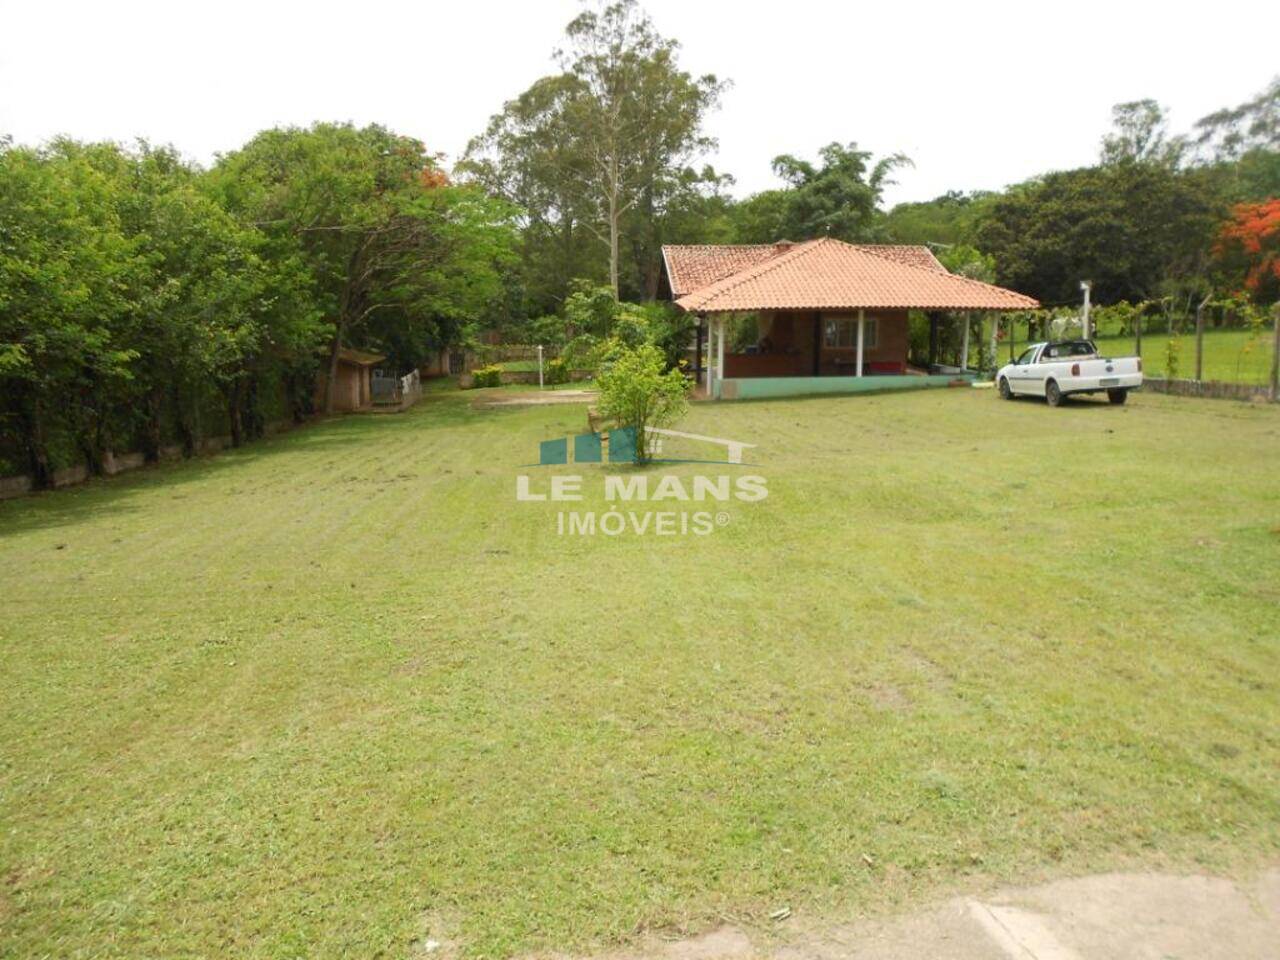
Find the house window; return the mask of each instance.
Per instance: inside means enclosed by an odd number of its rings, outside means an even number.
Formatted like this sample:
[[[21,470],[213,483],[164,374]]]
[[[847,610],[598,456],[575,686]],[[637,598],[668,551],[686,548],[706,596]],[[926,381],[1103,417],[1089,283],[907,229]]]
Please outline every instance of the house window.
[[[846,349],[857,349],[857,329],[858,323],[856,317],[829,317],[824,320],[824,346],[828,348]],[[878,320],[873,317],[865,317],[863,343],[865,351],[877,348],[878,336]]]

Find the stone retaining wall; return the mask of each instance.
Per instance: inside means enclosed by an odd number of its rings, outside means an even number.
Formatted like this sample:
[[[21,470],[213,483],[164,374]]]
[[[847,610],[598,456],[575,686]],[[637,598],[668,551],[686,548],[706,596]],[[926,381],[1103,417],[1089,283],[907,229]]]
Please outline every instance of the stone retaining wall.
[[[103,459],[104,474],[110,476],[145,466],[145,455],[141,452],[118,453],[107,451]],[[18,497],[32,492],[32,479],[26,475],[0,477],[0,500]],[[86,465],[78,464],[53,471],[54,489],[78,484],[90,478]],[[198,446],[197,455],[212,455],[232,446],[231,436],[206,437]],[[264,438],[292,429],[296,426],[290,419],[265,424],[264,429]],[[171,445],[160,448],[160,462],[182,460],[182,449],[180,445]]]
[[[1145,378],[1143,389],[1174,395],[1221,399],[1232,399],[1249,402],[1264,402],[1271,400],[1269,387],[1265,386],[1218,381],[1198,381],[1186,379]]]

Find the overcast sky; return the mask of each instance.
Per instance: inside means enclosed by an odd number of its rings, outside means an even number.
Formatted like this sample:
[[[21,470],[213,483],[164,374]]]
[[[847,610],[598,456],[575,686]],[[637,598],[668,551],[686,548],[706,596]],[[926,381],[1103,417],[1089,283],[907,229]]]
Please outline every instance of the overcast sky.
[[[661,33],[681,41],[684,68],[729,79],[734,83],[707,129],[721,141],[714,165],[736,177],[739,196],[775,185],[769,160],[781,151],[810,156],[825,142],[853,140],[878,154],[903,151],[915,161],[887,196],[890,202],[927,199],[951,189],[998,188],[1040,172],[1090,163],[1115,102],[1153,96],[1168,107],[1177,130],[1219,107],[1236,104],[1263,88],[1280,66],[1274,40],[1280,33],[1280,2],[1220,0],[1210,5],[1103,3],[822,2],[818,0],[646,0]],[[455,158],[501,104],[552,68],[550,54],[579,5],[575,0],[424,2],[184,2],[0,0],[0,132],[31,144],[61,132],[82,139],[138,137],[172,144],[204,164],[268,126],[327,120],[378,121]]]

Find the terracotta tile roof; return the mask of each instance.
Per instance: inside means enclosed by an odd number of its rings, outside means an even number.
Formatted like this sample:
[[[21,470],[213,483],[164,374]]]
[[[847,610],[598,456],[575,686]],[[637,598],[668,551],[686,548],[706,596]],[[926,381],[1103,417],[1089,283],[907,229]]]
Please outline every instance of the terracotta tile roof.
[[[1038,302],[1021,294],[947,272],[924,247],[853,245],[827,237],[787,246],[746,248],[773,253],[700,287],[687,289],[697,271],[688,267],[697,257],[681,251],[716,249],[707,247],[663,248],[670,276],[674,251],[684,292],[675,292],[677,304],[689,312],[721,312],[790,309],[846,309],[869,308],[894,309],[1016,310],[1038,307]],[[714,272],[709,267],[700,276]]]
[[[923,245],[855,244],[856,249],[882,256],[900,263],[920,267],[942,273],[948,273],[929,248]]]
[[[740,271],[778,256],[782,249],[772,244],[759,245],[664,245],[662,251],[673,296],[678,298]]]

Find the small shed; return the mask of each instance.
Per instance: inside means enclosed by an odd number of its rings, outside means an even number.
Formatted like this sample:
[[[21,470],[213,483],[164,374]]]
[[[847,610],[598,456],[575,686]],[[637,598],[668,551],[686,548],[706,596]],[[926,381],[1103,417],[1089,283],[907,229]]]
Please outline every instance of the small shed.
[[[373,404],[372,373],[374,368],[386,359],[384,355],[347,348],[341,348],[338,353],[332,410],[350,412],[369,410]],[[327,370],[317,378],[316,402],[318,409],[324,409],[327,385]]]

